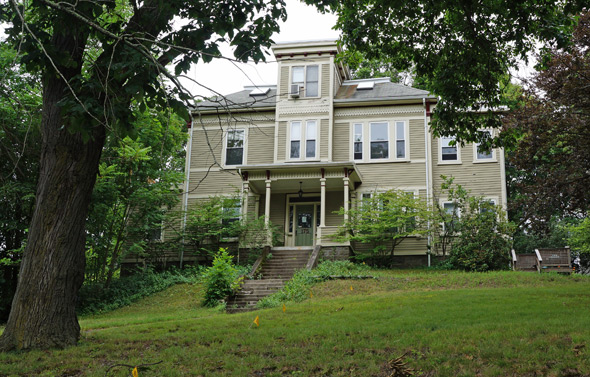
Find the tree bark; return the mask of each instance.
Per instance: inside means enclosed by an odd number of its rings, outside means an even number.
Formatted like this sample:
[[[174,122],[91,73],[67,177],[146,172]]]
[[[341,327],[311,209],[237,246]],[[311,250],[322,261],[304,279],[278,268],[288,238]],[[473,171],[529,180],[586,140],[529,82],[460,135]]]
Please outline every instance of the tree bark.
[[[80,329],[75,312],[78,293],[84,279],[85,257],[85,223],[92,190],[95,182],[100,156],[105,140],[105,130],[103,126],[93,127],[90,131],[90,140],[85,142],[79,133],[72,134],[67,128],[68,120],[64,118],[58,102],[70,94],[66,82],[52,71],[43,78],[43,114],[41,126],[42,138],[39,178],[36,195],[36,205],[29,230],[28,242],[22,259],[17,288],[12,304],[10,315],[4,332],[0,338],[0,350],[64,347],[76,344],[79,338]],[[85,44],[85,36],[59,34],[52,41],[57,50],[69,53],[75,62],[80,63]],[[67,81],[80,72],[79,63],[76,68],[57,66]]]

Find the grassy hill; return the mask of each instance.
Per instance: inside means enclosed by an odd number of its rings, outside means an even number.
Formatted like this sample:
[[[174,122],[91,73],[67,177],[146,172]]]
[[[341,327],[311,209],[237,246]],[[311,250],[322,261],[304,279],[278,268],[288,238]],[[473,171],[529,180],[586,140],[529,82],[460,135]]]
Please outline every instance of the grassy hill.
[[[339,280],[322,283],[312,287],[313,297],[299,304],[287,303],[285,313],[282,307],[232,315],[201,307],[203,291],[201,285],[177,285],[128,307],[105,314],[81,318],[82,334],[79,346],[63,350],[0,354],[0,376],[129,376],[132,366],[162,362],[147,369],[139,368],[139,376],[465,376],[590,376],[590,277],[504,272],[483,274],[442,271],[376,271],[377,280]],[[252,323],[258,315],[260,327]],[[115,364],[131,365],[111,368]]]

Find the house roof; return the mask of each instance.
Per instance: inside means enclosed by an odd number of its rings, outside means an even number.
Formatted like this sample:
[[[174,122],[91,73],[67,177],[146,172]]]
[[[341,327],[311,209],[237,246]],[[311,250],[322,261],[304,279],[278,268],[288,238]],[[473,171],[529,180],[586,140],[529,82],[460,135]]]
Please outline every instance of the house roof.
[[[390,82],[388,78],[382,79],[354,80],[345,81],[336,94],[334,100],[335,103],[357,102],[389,100],[417,99],[426,98],[435,99],[436,97],[432,95],[427,91],[403,85]],[[358,89],[359,84],[373,82],[373,88],[368,90]]]
[[[251,92],[258,87],[245,87],[244,90],[223,96],[216,96],[207,101],[199,102],[196,109],[194,107],[192,110],[208,111],[215,110],[235,110],[250,109],[273,108],[276,106],[276,97],[277,93],[276,86],[265,86],[269,89],[267,94],[251,96]]]

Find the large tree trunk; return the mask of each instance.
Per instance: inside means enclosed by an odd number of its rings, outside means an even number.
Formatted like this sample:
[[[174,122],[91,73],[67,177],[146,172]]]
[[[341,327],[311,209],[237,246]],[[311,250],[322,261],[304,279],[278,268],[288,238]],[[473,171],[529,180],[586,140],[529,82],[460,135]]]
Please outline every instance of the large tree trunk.
[[[21,265],[18,284],[6,328],[0,339],[0,350],[63,347],[77,344],[80,329],[75,312],[78,293],[84,278],[85,256],[84,252],[85,238],[85,224],[88,207],[98,168],[99,160],[105,138],[104,126],[95,127],[90,131],[91,139],[85,143],[80,134],[72,134],[67,130],[68,119],[63,119],[58,102],[68,95],[69,90],[62,78],[53,74],[47,74],[44,80],[43,101],[42,138],[39,179],[36,196],[36,204]],[[54,39],[54,45],[62,51],[70,52],[75,61],[80,61],[84,47],[83,37],[62,35]],[[77,73],[63,66],[62,73],[67,80]]]

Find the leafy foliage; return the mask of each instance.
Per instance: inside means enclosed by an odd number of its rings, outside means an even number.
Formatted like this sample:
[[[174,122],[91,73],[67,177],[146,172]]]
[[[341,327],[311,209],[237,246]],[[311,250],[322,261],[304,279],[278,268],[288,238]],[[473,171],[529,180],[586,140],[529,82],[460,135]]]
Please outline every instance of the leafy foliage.
[[[41,95],[40,84],[37,77],[28,74],[16,63],[17,53],[9,45],[0,43],[0,187],[0,322],[6,319],[17,283],[19,265],[26,241],[28,229],[35,203],[35,188],[37,181],[40,153],[38,148],[41,138],[39,127],[41,115]]]
[[[538,40],[550,42],[562,47],[567,44],[574,21],[573,15],[585,6],[584,1],[521,1],[517,2],[481,1],[419,1],[411,3],[385,0],[325,0],[318,2],[307,0],[308,4],[317,3],[320,9],[331,9],[338,14],[337,28],[343,31],[342,41],[348,48],[358,50],[369,60],[391,61],[395,68],[402,71],[415,68],[416,74],[430,91],[440,97],[433,120],[434,130],[441,135],[456,135],[458,141],[475,140],[483,136],[477,131],[482,128],[499,128],[501,124],[500,118],[491,109],[508,104],[505,91],[509,68],[517,68],[520,59],[527,61],[527,53],[534,50]]]
[[[376,192],[369,198],[364,198],[358,207],[350,209],[346,212],[343,208],[337,213],[341,215],[348,214],[348,219],[339,228],[336,238],[340,241],[346,240],[370,245],[371,250],[370,254],[357,253],[357,258],[363,259],[372,255],[387,256],[392,259],[394,255],[395,248],[405,239],[412,236],[422,236],[428,233],[427,224],[430,214],[423,199],[414,197],[414,193],[397,190],[392,190],[380,193]]]
[[[78,305],[78,314],[85,315],[103,313],[109,311],[128,305],[142,298],[163,290],[175,284],[184,283],[193,283],[199,280],[203,272],[199,269],[188,268],[183,270],[171,270],[157,273],[152,270],[148,269],[140,271],[131,276],[123,277],[115,280],[106,290],[102,284],[94,282],[88,282],[80,289],[80,297]]]
[[[445,264],[448,268],[482,272],[492,270],[500,270],[509,268],[509,258],[512,241],[511,237],[515,228],[513,224],[507,221],[506,214],[500,205],[496,205],[485,198],[476,196],[470,196],[468,192],[459,185],[455,185],[452,178],[446,178],[441,187],[448,192],[448,201],[455,204],[455,214],[450,214],[444,210],[437,213],[443,217],[436,218],[434,225],[438,230],[443,229],[443,236],[435,231],[435,239],[440,243],[443,237],[452,238],[452,245]]]
[[[207,269],[204,274],[203,279],[206,289],[203,304],[204,306],[213,307],[217,306],[228,296],[238,290],[243,279],[240,275],[240,270],[232,262],[233,257],[229,255],[226,249],[221,249],[214,257],[212,266]]]
[[[355,278],[361,276],[367,276],[370,271],[370,267],[362,264],[356,264],[349,261],[322,261],[317,267],[312,270],[303,269],[296,272],[292,279],[287,282],[281,290],[260,300],[257,304],[257,307],[261,308],[278,307],[281,303],[292,302],[301,302],[310,296],[310,290],[311,286],[319,282],[328,280],[334,276]]]
[[[160,242],[160,237],[166,211],[179,202],[178,190],[183,180],[184,158],[184,147],[186,140],[185,124],[181,119],[170,114],[147,111],[136,116],[139,130],[135,139],[128,137],[119,140],[116,134],[111,134],[104,149],[99,168],[99,174],[94,190],[87,223],[87,257],[86,278],[99,282],[109,283],[119,267],[119,261],[124,255],[126,250],[141,255],[156,242]]]
[[[587,91],[590,86],[590,55],[587,51],[590,47],[590,13],[585,13],[579,18],[579,22],[573,33],[572,44],[568,49],[552,48],[544,69],[538,72],[531,81],[529,90],[526,94],[524,106],[512,112],[505,120],[506,129],[521,136],[518,146],[508,155],[510,163],[514,170],[511,185],[511,210],[522,225],[525,231],[544,235],[549,233],[553,217],[563,218],[568,216],[579,217],[590,209],[590,169],[590,98]]]

